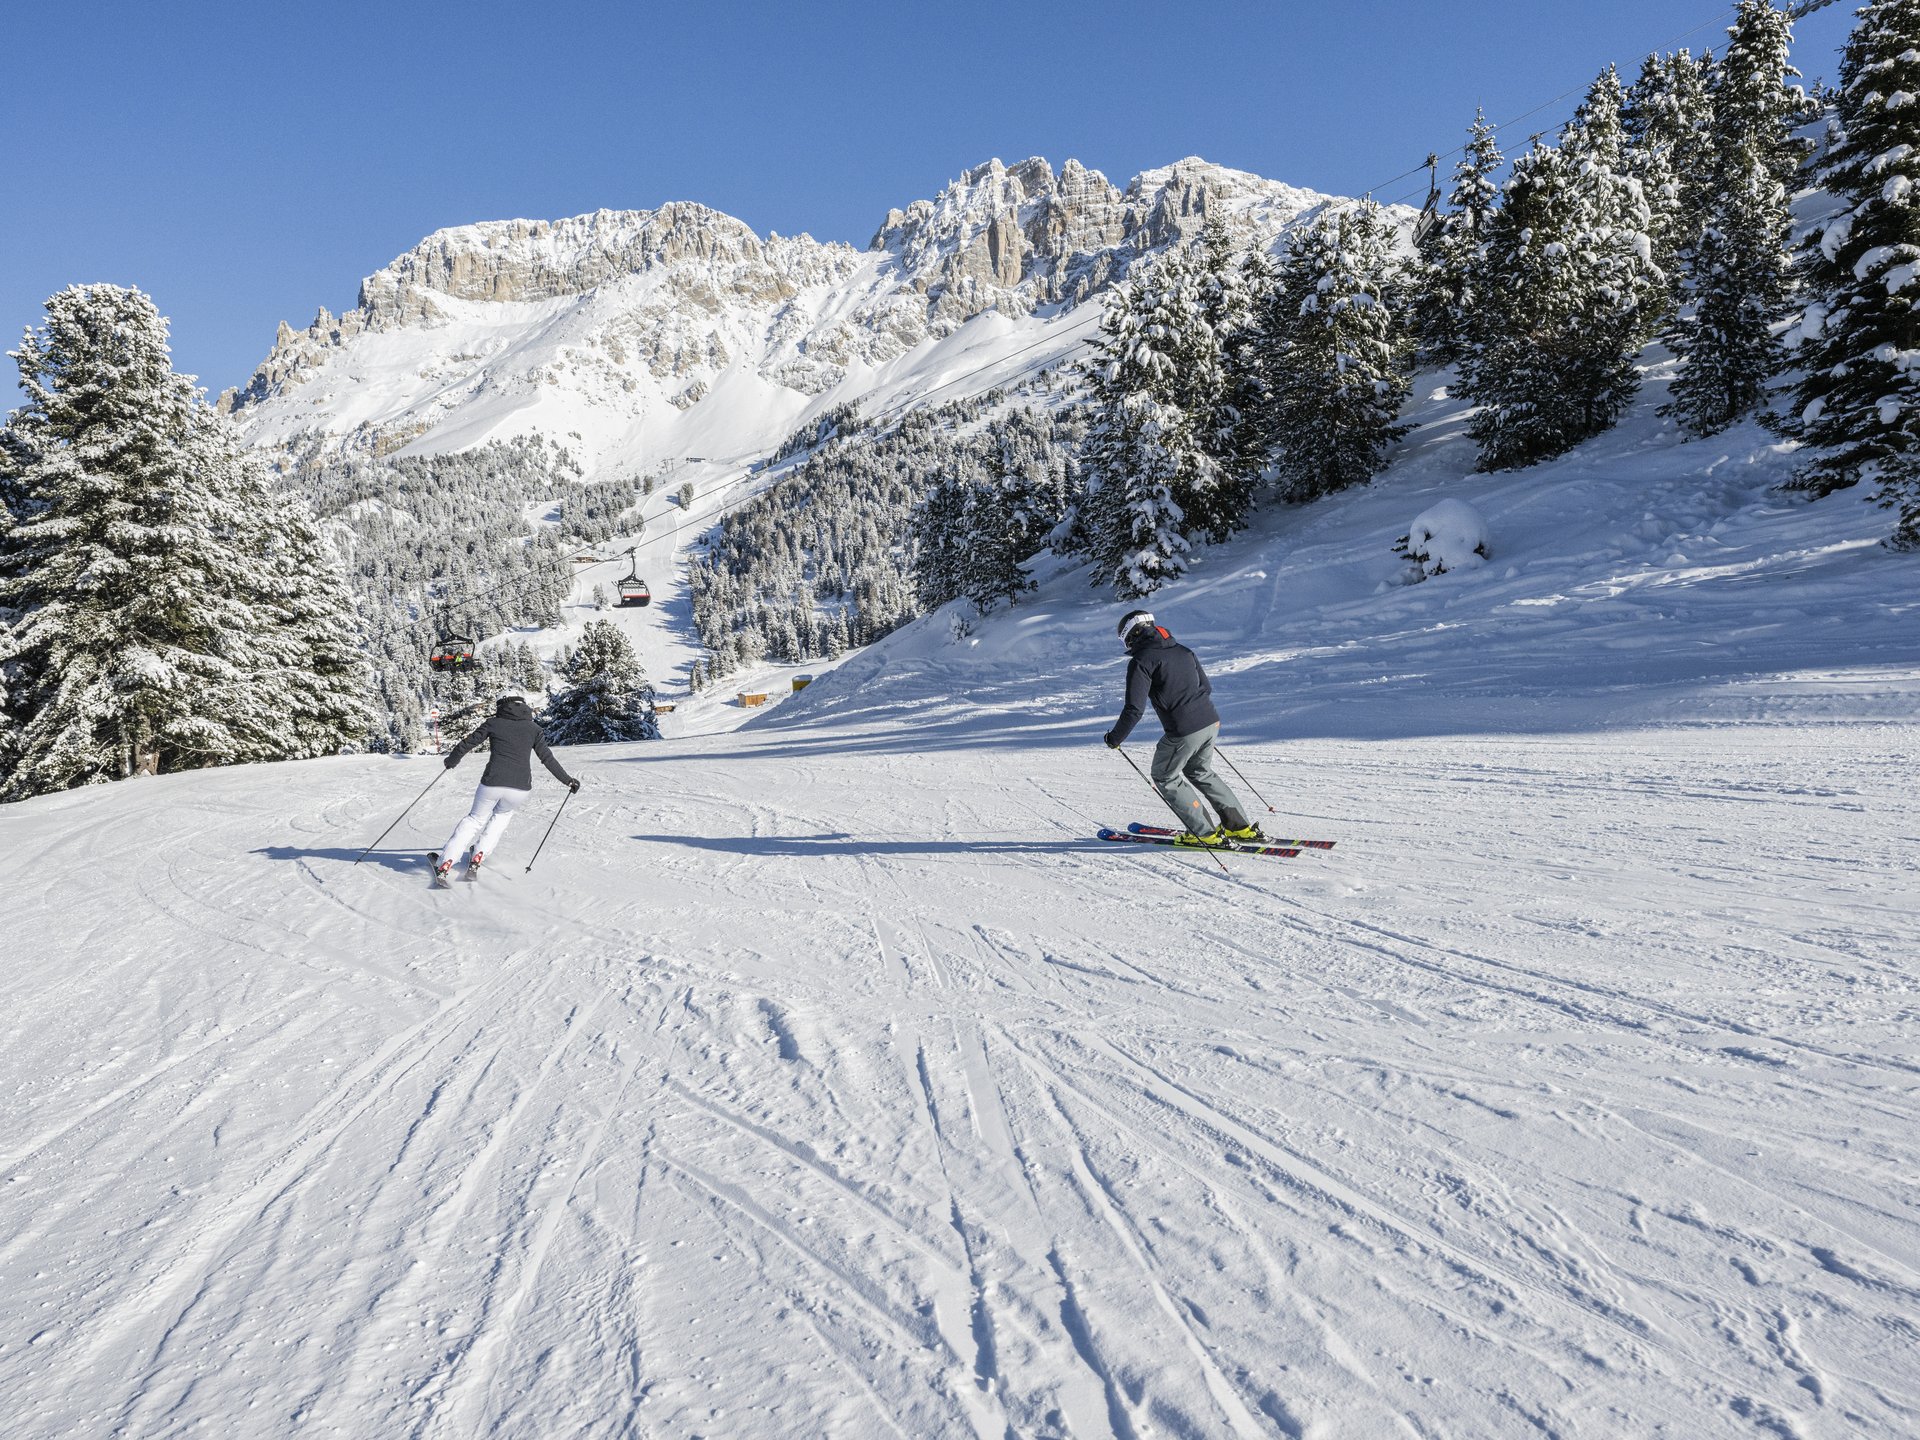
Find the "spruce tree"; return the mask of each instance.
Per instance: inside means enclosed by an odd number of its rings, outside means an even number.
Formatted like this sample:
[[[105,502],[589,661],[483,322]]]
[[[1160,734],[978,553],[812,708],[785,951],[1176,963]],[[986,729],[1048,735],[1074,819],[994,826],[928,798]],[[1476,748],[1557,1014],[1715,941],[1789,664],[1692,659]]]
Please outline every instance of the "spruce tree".
[[[1189,501],[1189,523],[1210,541],[1223,541],[1244,526],[1252,506],[1264,448],[1260,414],[1266,402],[1254,342],[1254,310],[1262,271],[1235,247],[1224,223],[1211,217],[1204,227],[1197,257],[1200,284],[1199,317],[1214,363],[1211,369],[1197,368],[1193,376],[1198,392],[1188,399],[1187,408],[1199,418],[1200,442],[1214,462],[1211,487]]]
[[[24,488],[25,478],[32,456],[23,431],[14,425],[10,416],[5,422],[0,422],[0,537],[25,516],[28,506],[28,498]]]
[[[932,611],[961,594],[963,559],[966,537],[969,484],[962,478],[950,473],[940,476],[920,503],[913,515],[913,575],[921,608]]]
[[[547,739],[554,744],[608,743],[659,738],[654,692],[624,632],[611,621],[593,620],[585,626],[579,644],[570,651],[561,668],[564,685],[550,699],[540,718]]]
[[[307,692],[318,712],[290,717],[303,703],[284,673],[292,621],[272,608],[285,580],[276,568],[274,522],[283,518],[244,459],[231,431],[171,364],[164,319],[137,290],[101,285],[72,288],[48,300],[44,327],[27,333],[16,356],[28,401],[12,418],[28,459],[13,484],[25,513],[0,544],[0,670],[6,675],[7,751],[0,796],[13,798],[139,774],[312,753],[336,746],[358,728],[357,659],[336,653],[344,607],[329,602],[306,635],[345,676],[339,691],[327,677]],[[330,573],[312,557],[322,583]]]
[[[1635,84],[1627,92],[1623,115],[1627,170],[1641,185],[1648,208],[1652,260],[1665,278],[1657,304],[1650,306],[1646,334],[1650,338],[1679,303],[1686,265],[1700,233],[1703,217],[1701,195],[1712,157],[1712,81],[1715,68],[1711,54],[1695,57],[1683,50],[1665,56],[1649,55]]]
[[[1192,330],[1182,323],[1194,293],[1185,266],[1177,256],[1114,288],[1107,297],[1093,356],[1087,364],[1091,417],[1083,454],[1090,487],[1086,505],[1096,584],[1111,583],[1122,598],[1143,597],[1185,572],[1190,551],[1187,510],[1177,497],[1211,488],[1214,464],[1198,442],[1194,417],[1178,403],[1189,391]]]
[[[1900,549],[1920,548],[1920,332],[1920,90],[1920,7],[1911,0],[1880,0],[1863,8],[1841,58],[1836,127],[1818,179],[1838,208],[1808,234],[1803,255],[1807,304],[1792,359],[1802,372],[1793,394],[1795,411],[1784,428],[1815,451],[1797,473],[1795,485],[1821,495],[1868,478],[1877,483],[1879,500],[1899,513],[1891,544]]]
[[[982,480],[971,486],[961,573],[963,591],[982,615],[989,613],[1001,600],[1012,601],[1034,586],[1022,563],[1041,549],[1049,527],[1031,486],[1022,475],[1009,474]]]
[[[1463,355],[1480,299],[1474,287],[1478,252],[1487,235],[1499,203],[1499,187],[1495,177],[1506,161],[1498,149],[1494,128],[1477,112],[1463,154],[1455,169],[1448,209],[1429,235],[1416,264],[1414,278],[1416,297],[1410,321],[1423,362],[1437,366],[1455,363]]]
[[[1792,135],[1804,111],[1803,97],[1786,82],[1799,73],[1790,66],[1791,28],[1788,16],[1764,0],[1742,0],[1727,49],[1716,70],[1708,168],[1698,201],[1701,219],[1684,295],[1687,305],[1668,326],[1665,339],[1683,363],[1665,410],[1695,435],[1713,435],[1758,406],[1784,358],[1776,330],[1791,300],[1793,275],[1789,252],[1791,187],[1804,153]]]
[[[1233,303],[1222,294],[1225,278],[1213,272],[1204,233],[1200,245],[1170,251],[1147,264],[1134,295],[1144,303],[1142,337],[1165,363],[1152,397],[1176,420],[1181,451],[1175,457],[1174,497],[1185,514],[1185,533],[1191,538],[1225,540],[1239,527],[1238,488],[1222,460],[1222,452],[1231,448],[1232,423],[1228,416],[1221,336],[1215,322],[1227,323],[1226,307]]]
[[[336,558],[303,498],[278,486],[258,457],[249,452],[226,418],[203,405],[197,413],[203,432],[202,477],[220,477],[238,502],[244,525],[232,538],[256,561],[245,597],[257,620],[243,639],[248,701],[263,741],[253,759],[303,759],[335,753],[364,739],[373,720],[367,705],[370,675],[351,598]]]
[[[1392,308],[1397,265],[1392,236],[1378,206],[1371,202],[1336,207],[1287,235],[1260,347],[1272,412],[1273,464],[1284,499],[1300,503],[1367,480],[1379,470],[1388,448],[1406,432],[1396,419],[1411,387],[1412,348],[1403,320]]]
[[[29,514],[29,500],[23,484],[32,458],[24,434],[10,419],[0,425],[0,567],[16,563],[7,540],[16,525]],[[16,707],[10,695],[31,690],[34,683],[26,665],[18,660],[7,662],[5,636],[19,613],[0,607],[0,783],[15,769],[14,748],[18,735]],[[6,574],[0,570],[0,595],[11,593]]]
[[[1638,184],[1624,173],[1623,92],[1612,70],[1602,75],[1556,149],[1538,143],[1516,162],[1473,272],[1476,291],[1484,297],[1462,365],[1462,393],[1479,408],[1466,427],[1481,448],[1480,469],[1493,470],[1529,465],[1555,456],[1613,425],[1638,390],[1637,353],[1648,307],[1658,305],[1662,277],[1650,258],[1649,212]]]

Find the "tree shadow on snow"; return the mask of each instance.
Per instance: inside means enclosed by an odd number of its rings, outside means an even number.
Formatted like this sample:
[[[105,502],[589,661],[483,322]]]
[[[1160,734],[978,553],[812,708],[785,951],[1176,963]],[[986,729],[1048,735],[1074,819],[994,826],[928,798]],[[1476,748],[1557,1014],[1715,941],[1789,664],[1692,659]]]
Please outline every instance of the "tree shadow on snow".
[[[269,846],[250,852],[278,861],[325,860],[341,861],[350,865],[361,857],[362,851],[357,848],[303,848],[288,846]],[[366,853],[364,863],[399,873],[425,873],[428,867],[425,851],[416,850],[376,850]]]
[[[1024,853],[1058,855],[1065,853],[1111,849],[1111,843],[1092,838],[1070,837],[1055,841],[986,840],[893,840],[858,838],[844,833],[825,833],[808,836],[735,836],[713,837],[636,834],[629,838],[646,843],[669,844],[706,851],[762,857],[875,856],[904,855],[1003,855]]]

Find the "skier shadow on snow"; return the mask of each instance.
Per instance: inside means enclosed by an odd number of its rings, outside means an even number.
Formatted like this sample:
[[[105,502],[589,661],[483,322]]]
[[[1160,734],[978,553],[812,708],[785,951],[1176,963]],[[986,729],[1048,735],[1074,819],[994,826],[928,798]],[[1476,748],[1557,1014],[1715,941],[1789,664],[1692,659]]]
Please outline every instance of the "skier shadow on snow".
[[[271,846],[253,850],[253,854],[280,861],[319,860],[335,860],[350,864],[361,857],[362,851],[357,848],[329,848],[313,849],[288,846]],[[399,873],[424,875],[428,871],[424,851],[415,850],[377,850],[366,853],[364,863]]]
[[[760,857],[816,857],[826,855],[880,856],[901,855],[1046,854],[1056,856],[1077,850],[1110,851],[1111,845],[1089,837],[1081,844],[1078,837],[1047,841],[992,840],[900,840],[860,838],[844,833],[824,833],[810,836],[743,836],[701,837],[678,834],[636,834],[629,838],[641,842],[676,845],[703,850]]]

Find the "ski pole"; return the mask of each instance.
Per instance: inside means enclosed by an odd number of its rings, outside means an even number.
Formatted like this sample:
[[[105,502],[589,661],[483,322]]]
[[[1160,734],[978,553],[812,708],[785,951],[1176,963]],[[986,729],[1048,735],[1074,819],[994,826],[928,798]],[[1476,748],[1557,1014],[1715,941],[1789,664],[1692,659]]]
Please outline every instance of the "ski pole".
[[[419,802],[447,772],[444,767],[400,814],[353,862],[356,866],[403,820]]]
[[[1237,766],[1226,754],[1223,748],[1216,743],[1214,752],[1221,757],[1236,776],[1256,798],[1261,804],[1265,805],[1269,813],[1279,813],[1270,803],[1266,802],[1264,798],[1246,777],[1239,771]]]
[[[570,788],[556,810],[555,814],[527,866],[525,873],[530,873],[537,858],[551,834],[574,791]]]
[[[1179,824],[1181,832],[1187,831],[1187,823],[1176,808],[1140,768],[1128,753],[1122,747],[1113,747],[1134,770],[1148,787],[1167,807]],[[1194,847],[1204,849],[1224,873],[1231,873],[1210,847]]]

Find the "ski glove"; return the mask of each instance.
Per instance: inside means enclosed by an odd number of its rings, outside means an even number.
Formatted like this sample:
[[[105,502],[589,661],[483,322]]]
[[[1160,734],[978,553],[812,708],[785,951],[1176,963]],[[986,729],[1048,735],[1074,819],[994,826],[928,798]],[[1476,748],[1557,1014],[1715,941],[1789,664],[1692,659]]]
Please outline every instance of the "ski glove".
[[[456,754],[449,754],[444,761],[444,768],[450,770],[454,768],[458,765],[460,757]]]
[[[1111,749],[1116,749],[1120,748],[1121,742],[1115,738],[1114,733],[1110,731],[1103,736],[1104,743]]]
[[[577,778],[569,782],[569,789],[570,793],[577,793],[580,789],[580,782]]]

